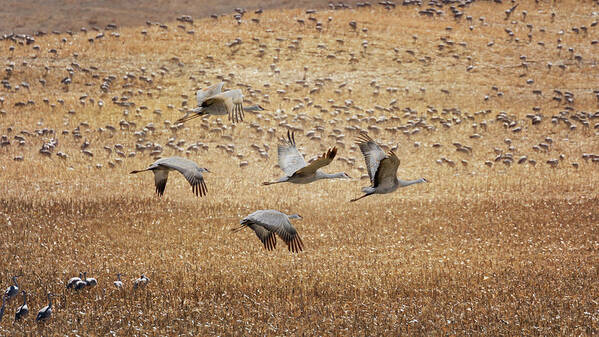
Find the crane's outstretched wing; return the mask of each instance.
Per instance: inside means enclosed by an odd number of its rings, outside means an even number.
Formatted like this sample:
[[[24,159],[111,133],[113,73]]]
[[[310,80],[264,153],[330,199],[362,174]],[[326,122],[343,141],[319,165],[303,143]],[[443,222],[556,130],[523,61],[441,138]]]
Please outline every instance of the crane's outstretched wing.
[[[283,140],[283,144],[278,144],[278,162],[279,166],[288,177],[294,174],[294,173],[302,168],[308,166],[304,158],[301,153],[297,150],[295,141],[294,137],[294,133],[291,133],[288,129],[287,136],[287,141]]]
[[[242,121],[244,116],[243,105],[243,96],[240,89],[235,89],[226,91],[208,98],[203,102],[201,106],[203,114],[223,115],[227,114],[232,122],[237,122]]]
[[[291,252],[299,252],[303,250],[303,243],[297,231],[289,221],[287,215],[275,210],[261,210],[253,213],[248,216],[241,221],[242,224],[253,224],[258,226],[271,233],[276,233],[286,244]],[[264,231],[259,234],[257,230],[256,233],[260,239],[264,242],[264,240],[272,240],[264,235]]]
[[[371,138],[370,138],[366,132],[361,132],[357,139],[357,143],[365,159],[366,164],[368,173],[372,184],[374,184],[375,180],[375,176],[381,161],[386,157],[385,153],[375,141]]]
[[[153,170],[155,181],[156,193],[160,196],[164,195],[165,188],[168,178],[168,171],[166,170]]]
[[[395,184],[396,174],[400,161],[399,159],[393,151],[389,151],[388,155],[382,160],[381,160],[375,175],[374,181],[372,187],[385,186],[391,187]]]
[[[252,229],[263,244],[265,248],[270,251],[276,248],[276,237],[275,233],[270,231],[263,227],[248,220],[245,219],[240,223]]]
[[[337,152],[337,147],[332,147],[334,148],[330,149],[308,165],[296,171],[293,175],[307,175],[314,174],[318,169],[323,167],[329,165],[335,157]]]
[[[178,157],[167,157],[169,158],[164,158],[157,161],[156,164],[172,169],[176,170],[182,174],[186,179],[192,187],[192,192],[197,196],[205,196],[207,193],[207,188],[202,174],[199,170],[199,166],[194,162],[184,158]],[[166,177],[164,183],[166,185]]]
[[[199,106],[201,106],[204,101],[208,98],[218,94],[222,92],[222,89],[224,85],[224,82],[220,82],[206,88],[201,89],[196,92],[197,104]]]

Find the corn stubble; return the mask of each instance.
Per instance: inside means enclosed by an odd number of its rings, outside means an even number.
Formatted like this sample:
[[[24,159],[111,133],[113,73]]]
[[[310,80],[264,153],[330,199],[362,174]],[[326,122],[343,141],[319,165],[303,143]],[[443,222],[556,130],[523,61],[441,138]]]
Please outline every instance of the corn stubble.
[[[581,110],[591,114],[598,109],[592,89],[598,74],[595,66],[597,27],[591,25],[596,5],[564,0],[559,7],[523,2],[507,21],[504,5],[479,2],[463,9],[473,20],[455,21],[449,14],[431,18],[409,6],[388,11],[380,7],[309,14],[323,22],[320,33],[302,10],[248,12],[240,26],[230,16],[196,21],[182,29],[175,24],[121,29],[118,36],[82,34],[36,36],[38,50],[6,40],[0,42],[3,65],[13,64],[9,79],[14,88],[2,90],[1,133],[7,135],[11,144],[1,148],[0,231],[0,287],[8,288],[11,276],[23,272],[19,285],[28,292],[30,312],[45,306],[47,291],[55,294],[52,319],[38,326],[31,316],[13,326],[11,316],[18,304],[10,304],[0,326],[0,334],[89,335],[402,335],[596,335],[598,318],[598,164],[590,154],[599,155],[596,119],[588,118],[589,126],[571,117]],[[303,135],[314,129],[319,137],[301,137],[303,153],[320,153],[335,145],[340,150],[329,171],[346,171],[354,181],[326,181],[305,185],[262,187],[260,183],[277,177],[276,143],[290,126]],[[367,129],[373,138],[391,148],[399,143],[400,178],[424,177],[431,182],[349,203],[366,184],[363,160],[354,142],[359,131],[354,126]],[[195,90],[216,82],[219,75],[228,81],[226,88],[243,88],[247,99],[268,109],[260,114],[247,114],[244,122],[232,127],[226,119],[197,119],[178,129],[162,123],[183,116],[178,107],[195,105]],[[162,198],[155,197],[152,176],[128,175],[129,170],[149,165],[156,157],[135,144],[161,143],[161,156],[184,155],[214,172],[205,176],[208,196],[195,199],[183,177],[172,175]],[[229,231],[254,210],[272,208],[304,216],[294,223],[304,242],[304,253],[292,254],[282,246],[266,252],[251,230],[233,234]],[[66,280],[84,270],[98,279],[98,286],[77,292],[65,289]],[[573,92],[575,99],[569,103],[555,99],[554,89]],[[151,279],[145,288],[133,289],[132,281],[143,273]],[[59,140],[49,155],[41,155],[39,149],[53,138]],[[550,120],[570,106],[569,124]],[[124,290],[113,288],[116,273],[123,273]],[[70,85],[61,83],[69,68],[74,72]],[[526,114],[542,115],[542,121],[534,125]],[[586,35],[568,29],[584,25],[589,28]],[[54,129],[54,134],[36,135],[35,129]],[[26,129],[23,146],[13,137]],[[532,42],[528,42],[526,23],[532,25]],[[186,142],[168,147],[170,137]],[[122,144],[124,157],[117,155],[115,144]],[[556,38],[561,37],[564,50],[556,49]],[[90,155],[80,149],[86,139]],[[199,142],[208,147],[186,148]],[[30,86],[13,89],[22,81]],[[72,136],[78,126],[81,138]]]

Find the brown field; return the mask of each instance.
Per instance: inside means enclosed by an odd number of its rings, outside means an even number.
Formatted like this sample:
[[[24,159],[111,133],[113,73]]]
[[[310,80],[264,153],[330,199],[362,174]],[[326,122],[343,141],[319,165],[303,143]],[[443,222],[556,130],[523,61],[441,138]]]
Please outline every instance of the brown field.
[[[596,335],[599,331],[599,196],[599,130],[597,66],[599,27],[595,2],[567,0],[552,8],[553,1],[522,2],[510,19],[504,20],[509,5],[483,1],[460,9],[465,15],[456,21],[448,5],[441,16],[429,17],[418,14],[427,7],[367,8],[306,14],[298,9],[246,13],[240,26],[229,16],[195,21],[193,25],[170,21],[167,28],[146,25],[110,31],[38,36],[30,45],[19,39],[0,41],[3,83],[0,87],[0,152],[0,289],[10,286],[11,276],[22,273],[19,286],[29,292],[30,316],[22,322],[12,323],[20,297],[8,304],[0,326],[0,335],[393,335]],[[276,143],[291,128],[308,159],[336,145],[340,154],[324,172],[346,172],[355,179],[262,187],[261,182],[279,177]],[[353,141],[362,128],[387,148],[399,145],[396,152],[401,159],[398,176],[409,179],[425,177],[431,182],[349,203],[367,183],[364,161]],[[195,103],[195,90],[220,80],[229,88],[242,88],[247,101],[267,107],[262,114],[247,114],[244,122],[232,126],[226,118],[211,117],[178,126],[171,124]],[[304,242],[304,252],[291,254],[280,239],[277,249],[268,253],[250,230],[230,233],[240,220],[255,210],[271,208],[304,216],[294,223]],[[208,196],[196,199],[182,175],[172,173],[163,198],[156,197],[151,173],[127,174],[152,163],[158,143],[164,156],[186,156],[214,172],[207,174]],[[65,289],[65,282],[81,270],[98,279],[98,286],[75,293]],[[56,294],[52,318],[43,325],[33,322],[49,291]],[[146,288],[133,290],[131,281],[144,273],[151,279]],[[125,290],[118,291],[112,285],[116,272],[124,273]],[[58,141],[47,157],[39,150],[53,139]],[[92,157],[80,149],[87,139]]]

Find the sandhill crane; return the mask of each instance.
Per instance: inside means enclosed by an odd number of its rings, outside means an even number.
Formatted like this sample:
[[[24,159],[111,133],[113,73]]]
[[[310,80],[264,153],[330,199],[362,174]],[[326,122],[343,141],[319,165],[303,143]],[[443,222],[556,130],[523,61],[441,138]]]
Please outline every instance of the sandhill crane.
[[[114,284],[116,288],[121,289],[123,286],[123,284],[121,280],[121,275],[122,274],[118,273],[115,275],[117,276],[117,280],[112,283]]]
[[[207,189],[202,173],[205,172],[211,172],[206,168],[201,168],[194,162],[184,158],[178,157],[166,157],[158,160],[151,164],[147,169],[132,171],[131,174],[134,174],[145,171],[153,171],[155,179],[156,192],[159,196],[163,196],[167,180],[169,171],[176,170],[184,176],[192,187],[192,191],[198,196],[206,195]]]
[[[133,287],[135,289],[146,286],[149,281],[149,277],[148,279],[143,273],[138,279],[134,280]]]
[[[2,306],[0,308],[0,323],[1,321],[5,311],[5,306],[7,298],[6,294],[5,296],[4,294],[2,297]]]
[[[273,250],[276,246],[276,238],[275,234],[279,236],[287,244],[288,248],[291,252],[299,252],[303,250],[303,243],[299,235],[288,219],[303,219],[298,214],[288,215],[276,210],[257,210],[240,221],[241,226],[237,228],[231,229],[234,233],[246,227],[252,228],[267,250]]]
[[[23,304],[17,308],[17,310],[15,314],[15,321],[17,321],[27,316],[29,312],[28,307],[26,301],[27,299],[27,295],[26,291],[22,291],[23,299]]]
[[[284,144],[278,144],[278,162],[280,167],[286,175],[273,182],[264,182],[263,185],[268,185],[286,182],[298,184],[307,184],[322,179],[334,179],[338,178],[345,179],[351,179],[346,173],[340,172],[341,173],[328,174],[320,171],[319,169],[330,164],[335,157],[337,152],[337,148],[333,147],[310,164],[306,163],[302,154],[297,149],[294,137],[294,133],[287,132],[287,139]]]
[[[243,121],[244,111],[262,111],[265,109],[259,105],[254,105],[246,107],[243,106],[243,95],[241,89],[235,89],[222,92],[222,82],[197,92],[198,106],[177,121],[176,123],[183,123],[195,118],[205,115],[228,115],[230,121],[234,123]]]
[[[81,281],[83,276],[81,272],[79,273],[79,277],[74,277],[70,278],[67,284],[67,289],[74,288],[74,287],[78,281]]]
[[[52,298],[53,294],[49,293],[48,294],[48,305],[39,310],[35,320],[36,320],[36,322],[44,321],[51,317],[52,309]]]
[[[14,284],[7,288],[4,295],[6,296],[8,301],[9,301],[14,297],[18,295],[19,291],[17,280],[18,276],[19,277],[23,275],[15,275],[17,276],[13,276],[12,279]]]
[[[361,132],[357,140],[357,143],[365,159],[366,164],[370,180],[373,185],[361,189],[365,194],[362,196],[351,200],[352,202],[373,194],[385,194],[393,192],[400,187],[405,187],[413,184],[427,182],[425,178],[404,181],[398,179],[396,175],[397,169],[400,163],[399,159],[393,151],[389,151],[387,155],[385,153],[377,143],[364,132]]]
[[[95,278],[89,277],[91,278],[85,277],[85,278],[84,282],[85,281],[87,285],[91,287],[97,285],[97,280]]]

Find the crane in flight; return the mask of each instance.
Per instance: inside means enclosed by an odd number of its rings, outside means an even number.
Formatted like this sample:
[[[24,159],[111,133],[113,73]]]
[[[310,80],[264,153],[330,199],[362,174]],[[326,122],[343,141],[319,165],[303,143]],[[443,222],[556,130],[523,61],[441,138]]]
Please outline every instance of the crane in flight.
[[[272,250],[276,248],[276,238],[275,234],[279,236],[288,246],[288,250],[295,253],[303,251],[303,243],[299,235],[288,219],[303,219],[297,214],[288,215],[276,210],[257,210],[240,221],[241,226],[237,228],[231,229],[234,233],[246,227],[248,227],[254,231],[267,250]]]
[[[322,179],[351,179],[347,174],[343,172],[331,174],[325,173],[319,170],[321,168],[330,164],[337,154],[337,147],[329,148],[328,151],[309,164],[305,160],[303,156],[297,149],[294,134],[288,130],[287,135],[287,140],[283,140],[283,144],[278,144],[278,160],[279,166],[286,175],[273,182],[264,182],[263,185],[268,185],[286,182],[298,184],[307,184]]]
[[[398,179],[396,175],[400,160],[394,152],[390,151],[386,154],[377,143],[364,132],[361,132],[357,139],[357,143],[365,159],[367,170],[372,185],[361,189],[365,194],[357,198],[349,200],[353,202],[373,194],[384,194],[391,193],[401,187],[409,186],[414,184],[427,182],[426,178],[421,178],[414,180],[404,180]]]
[[[203,176],[203,172],[211,172],[206,168],[201,168],[193,161],[180,157],[168,157],[157,160],[147,168],[142,170],[135,170],[130,172],[130,174],[134,174],[146,171],[151,171],[154,173],[156,192],[159,196],[163,196],[169,172],[175,170],[181,173],[187,180],[192,187],[192,192],[197,196],[205,196],[207,193],[207,188]]]
[[[259,105],[243,106],[243,95],[241,89],[236,89],[221,91],[224,85],[223,81],[216,84],[196,92],[197,102],[197,107],[188,112],[185,116],[176,121],[176,123],[184,123],[192,119],[206,115],[228,115],[229,120],[234,123],[243,121],[245,111],[264,111],[263,107]]]

